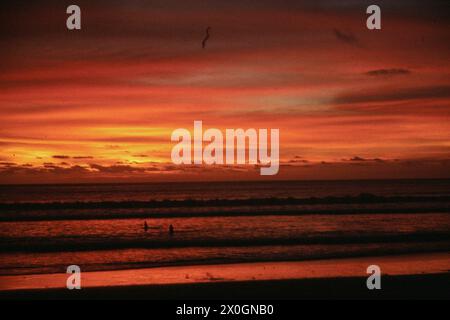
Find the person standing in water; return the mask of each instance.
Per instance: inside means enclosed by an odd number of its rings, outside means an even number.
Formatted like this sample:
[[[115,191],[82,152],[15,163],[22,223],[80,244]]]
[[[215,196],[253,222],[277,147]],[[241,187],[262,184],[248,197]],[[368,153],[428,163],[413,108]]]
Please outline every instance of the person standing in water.
[[[173,235],[174,231],[174,228],[172,224],[170,224],[169,229],[169,234],[172,235]]]
[[[149,228],[146,220],[144,223],[144,231],[147,232]]]

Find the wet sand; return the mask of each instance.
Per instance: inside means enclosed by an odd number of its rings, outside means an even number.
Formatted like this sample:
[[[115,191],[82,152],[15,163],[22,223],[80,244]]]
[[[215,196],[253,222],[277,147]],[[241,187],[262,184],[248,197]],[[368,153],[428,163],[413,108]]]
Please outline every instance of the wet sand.
[[[228,299],[249,298],[287,299],[294,298],[450,298],[450,253],[423,254],[324,260],[289,262],[266,262],[217,265],[203,265],[92,272],[82,273],[81,283],[83,290],[66,290],[67,274],[53,274],[6,276],[0,277],[0,298],[15,298],[110,299],[118,298],[161,299],[226,298]],[[367,267],[373,264],[378,265],[382,270],[381,290],[368,290],[366,286]]]
[[[127,286],[87,288],[80,290],[54,289],[46,289],[7,291],[0,291],[0,300],[20,300],[24,299],[43,300],[110,300],[146,299],[155,300],[193,300],[197,299],[208,300],[263,299],[272,301],[277,300],[308,299],[446,299],[450,299],[450,273],[442,274],[413,275],[409,276],[385,276],[382,281],[382,290],[368,290],[365,285],[366,278],[356,277],[347,278],[303,279],[282,280],[221,282],[186,284]]]

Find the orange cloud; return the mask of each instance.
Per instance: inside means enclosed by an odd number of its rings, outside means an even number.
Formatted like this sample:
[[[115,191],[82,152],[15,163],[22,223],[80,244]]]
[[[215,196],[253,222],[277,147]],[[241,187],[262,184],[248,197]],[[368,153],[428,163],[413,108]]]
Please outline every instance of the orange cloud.
[[[333,1],[310,3],[295,1],[278,2],[266,0],[251,5],[233,1],[192,2],[189,6],[181,1],[123,4],[117,1],[92,3],[84,0],[77,4],[85,11],[82,31],[69,34],[61,20],[66,8],[59,2],[47,1],[42,5],[29,4],[29,10],[21,10],[13,3],[0,13],[3,22],[0,83],[0,159],[5,163],[0,183],[36,181],[132,179],[258,179],[253,168],[209,168],[186,167],[174,169],[169,165],[171,148],[170,133],[178,127],[191,128],[194,120],[202,120],[206,128],[279,128],[281,137],[280,153],[284,167],[276,178],[333,178],[426,177],[445,177],[450,156],[449,93],[448,39],[450,27],[439,2],[431,2],[416,16],[402,0],[395,4],[383,3],[394,14],[384,17],[382,32],[369,32],[362,21],[364,14],[352,1]],[[211,25],[211,37],[205,50],[200,47],[206,25]],[[67,164],[48,165],[57,158]],[[384,161],[344,161],[358,158]],[[305,159],[294,159],[300,153]],[[400,166],[408,161],[413,166]],[[155,163],[165,167],[154,168]]]

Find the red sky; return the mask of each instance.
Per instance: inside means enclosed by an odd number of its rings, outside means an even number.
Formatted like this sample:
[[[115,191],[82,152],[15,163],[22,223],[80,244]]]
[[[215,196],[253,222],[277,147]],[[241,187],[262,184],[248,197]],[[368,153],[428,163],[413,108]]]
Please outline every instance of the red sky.
[[[261,179],[258,168],[248,167],[173,166],[170,162],[171,132],[178,127],[192,129],[194,120],[202,120],[204,128],[280,128],[280,171],[276,179],[450,178],[450,70],[449,65],[450,21],[446,1],[377,1],[382,11],[382,30],[369,31],[365,25],[367,1],[316,1],[312,4],[300,1],[133,1],[76,1],[82,12],[82,31],[66,30],[66,7],[74,3],[62,1],[43,1],[5,6],[0,12],[1,29],[0,36],[0,183],[215,180],[238,180]],[[208,25],[211,29],[206,49],[200,46]]]

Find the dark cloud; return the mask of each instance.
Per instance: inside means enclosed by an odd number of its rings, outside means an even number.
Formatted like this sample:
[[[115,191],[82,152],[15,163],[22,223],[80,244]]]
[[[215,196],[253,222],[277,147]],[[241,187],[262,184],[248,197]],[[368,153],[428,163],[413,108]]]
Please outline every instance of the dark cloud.
[[[295,158],[288,161],[288,163],[292,164],[296,163],[301,164],[306,164],[310,162],[308,160],[295,157]]]
[[[88,139],[85,141],[102,142],[109,142],[130,143],[167,143],[167,139],[162,137],[140,136],[115,136],[117,137],[103,138],[96,138]]]
[[[143,173],[151,171],[156,171],[160,170],[158,168],[150,167],[135,167],[128,165],[119,165],[105,166],[97,164],[90,164],[90,167],[102,173]]]
[[[93,157],[91,156],[75,156],[71,158],[75,159],[93,159]]]
[[[12,162],[0,162],[0,165],[3,166],[13,166],[17,165],[16,163]]]
[[[342,159],[343,161],[356,162],[384,162],[387,161],[380,158],[365,158],[358,156],[354,156],[354,157],[347,159]]]
[[[45,163],[43,164],[44,168],[58,168],[59,166],[57,164],[49,163]]]
[[[40,167],[35,167],[31,164],[10,166],[11,167],[0,168],[2,174],[13,174],[18,173],[35,175],[37,174],[56,173],[54,174],[67,173],[86,173],[90,172],[87,169],[80,166],[62,167],[58,165],[49,163],[45,163]]]
[[[52,158],[57,159],[69,159],[70,157],[71,156],[63,155],[53,155]]]
[[[367,161],[367,160],[363,158],[358,156],[354,156],[353,158],[349,159],[349,161]]]
[[[372,70],[365,73],[366,75],[378,77],[376,76],[388,76],[403,75],[407,75],[411,73],[411,71],[407,69],[399,68],[391,68],[389,69],[382,69]]]
[[[421,87],[405,88],[393,90],[382,90],[370,92],[360,93],[349,92],[336,97],[334,101],[336,104],[359,103],[363,103],[387,101],[400,101],[418,99],[441,98],[450,98],[450,86],[431,86],[429,87]]]
[[[359,45],[359,41],[352,33],[346,32],[336,29],[334,29],[334,34],[337,39],[345,43],[352,45]]]

